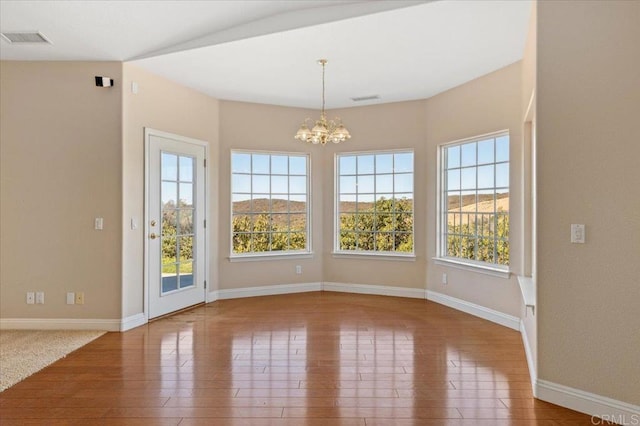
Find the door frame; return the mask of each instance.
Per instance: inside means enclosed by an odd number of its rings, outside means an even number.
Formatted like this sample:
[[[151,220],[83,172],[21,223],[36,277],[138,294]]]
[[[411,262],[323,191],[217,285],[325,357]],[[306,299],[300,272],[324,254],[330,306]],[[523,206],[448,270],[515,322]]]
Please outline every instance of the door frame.
[[[144,242],[143,255],[143,311],[145,322],[149,322],[149,299],[150,295],[149,270],[149,240],[148,236],[151,231],[149,223],[150,219],[149,199],[150,187],[150,148],[151,136],[155,136],[192,144],[204,147],[204,156],[205,160],[204,175],[204,219],[207,226],[204,227],[204,273],[206,284],[204,291],[204,302],[209,303],[209,289],[211,285],[211,281],[209,276],[210,266],[210,262],[209,255],[210,251],[209,224],[211,223],[209,217],[209,166],[208,162],[209,152],[209,145],[207,141],[197,139],[154,129],[148,127],[144,127],[144,215],[143,238]]]

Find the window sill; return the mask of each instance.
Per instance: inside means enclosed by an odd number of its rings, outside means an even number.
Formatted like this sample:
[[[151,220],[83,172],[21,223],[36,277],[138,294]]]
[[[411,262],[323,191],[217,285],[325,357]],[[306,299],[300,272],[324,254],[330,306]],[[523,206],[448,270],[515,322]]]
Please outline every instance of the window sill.
[[[433,259],[436,265],[448,266],[468,271],[492,276],[506,279],[510,278],[511,274],[508,269],[504,268],[488,266],[483,264],[467,262],[451,258],[446,258],[438,257]]]
[[[313,258],[313,252],[296,252],[294,253],[288,253],[266,254],[256,254],[240,255],[230,256],[227,258],[229,262],[240,262],[263,261],[280,260],[303,259],[308,259]]]
[[[536,299],[536,286],[535,282],[532,277],[526,276],[522,276],[518,275],[517,277],[523,300],[526,308],[531,308],[533,314],[535,315]]]
[[[415,254],[407,254],[387,253],[389,252],[381,253],[350,252],[333,252],[332,255],[334,258],[355,259],[359,259],[361,260],[366,259],[370,260],[374,259],[379,260],[404,261],[413,262],[417,259],[416,258]]]

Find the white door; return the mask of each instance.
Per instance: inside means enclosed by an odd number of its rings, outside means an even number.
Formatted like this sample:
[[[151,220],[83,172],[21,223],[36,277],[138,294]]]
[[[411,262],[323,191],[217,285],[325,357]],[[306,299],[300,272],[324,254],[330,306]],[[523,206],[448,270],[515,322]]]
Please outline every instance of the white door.
[[[197,304],[205,301],[206,281],[205,224],[205,171],[206,143],[150,129],[145,129],[146,151],[146,239],[146,283],[148,307],[148,318],[153,318]]]

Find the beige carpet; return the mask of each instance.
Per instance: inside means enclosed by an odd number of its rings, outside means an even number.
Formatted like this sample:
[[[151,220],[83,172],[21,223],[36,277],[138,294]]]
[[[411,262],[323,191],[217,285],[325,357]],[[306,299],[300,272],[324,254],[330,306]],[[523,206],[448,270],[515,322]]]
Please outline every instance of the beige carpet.
[[[97,331],[17,330],[0,330],[0,393],[13,385],[104,334],[105,332]]]

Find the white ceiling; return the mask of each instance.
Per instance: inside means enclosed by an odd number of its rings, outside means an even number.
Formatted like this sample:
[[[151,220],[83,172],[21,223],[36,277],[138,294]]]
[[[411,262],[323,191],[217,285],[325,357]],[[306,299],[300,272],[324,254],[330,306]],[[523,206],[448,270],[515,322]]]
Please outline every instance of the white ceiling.
[[[530,0],[384,1],[115,1],[20,1],[0,0],[0,32],[40,30],[54,45],[16,45],[0,41],[0,59],[7,60],[106,60],[131,61],[139,66],[220,99],[314,108],[320,107],[321,69],[315,60],[326,57],[327,109],[426,98],[522,59],[531,5]],[[380,95],[380,100],[353,103],[350,97]]]

